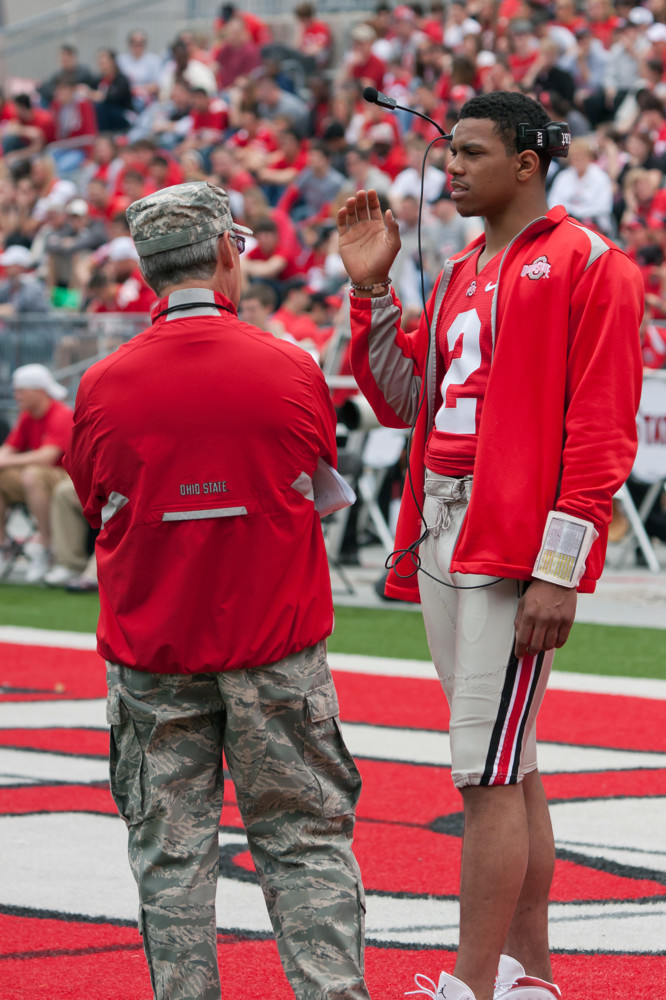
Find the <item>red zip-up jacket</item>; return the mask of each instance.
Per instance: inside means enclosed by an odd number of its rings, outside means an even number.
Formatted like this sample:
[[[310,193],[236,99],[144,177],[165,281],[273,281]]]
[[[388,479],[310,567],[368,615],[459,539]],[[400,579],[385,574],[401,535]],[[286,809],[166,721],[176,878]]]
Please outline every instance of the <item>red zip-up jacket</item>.
[[[643,308],[643,286],[638,268],[612,242],[572,220],[560,205],[526,227],[504,250],[493,300],[493,358],[481,418],[471,500],[453,556],[450,571],[522,579],[531,578],[549,510],[556,509],[592,522],[600,536],[591,549],[579,591],[592,592],[603,568],[613,495],[630,474],[637,447],[636,417],[642,380],[639,329]],[[391,427],[408,427],[415,421],[410,453],[411,482],[405,484],[396,536],[396,551],[406,550],[423,532],[420,513],[413,496],[423,497],[425,445],[433,423],[443,371],[437,370],[436,331],[441,306],[453,269],[484,243],[482,236],[449,260],[426,307],[432,336],[423,317],[417,330],[408,335],[400,329],[401,306],[394,294],[372,299],[351,298],[352,368],[359,385],[381,423]],[[390,597],[419,602],[418,578],[409,555],[389,575],[385,591]]]
[[[320,457],[332,466],[336,464],[335,415],[322,372],[306,352],[239,320],[229,299],[205,289],[186,289],[161,300],[154,308],[152,326],[85,373],[77,395],[72,442],[64,460],[90,524],[101,529],[96,544],[101,611],[98,630],[98,650],[105,659],[139,670],[161,673],[214,672],[269,664],[326,638],[333,629],[333,613],[329,572],[319,515],[314,509],[311,478]],[[186,307],[156,318],[168,305]]]

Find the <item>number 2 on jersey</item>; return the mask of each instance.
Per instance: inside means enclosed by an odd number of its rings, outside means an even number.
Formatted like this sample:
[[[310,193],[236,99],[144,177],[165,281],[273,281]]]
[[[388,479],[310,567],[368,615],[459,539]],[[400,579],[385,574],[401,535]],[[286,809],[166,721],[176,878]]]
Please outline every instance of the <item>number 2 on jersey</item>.
[[[458,314],[448,329],[446,336],[448,350],[452,352],[459,340],[463,340],[460,356],[452,360],[441,384],[442,405],[435,416],[435,426],[438,431],[453,434],[475,434],[477,401],[476,397],[464,397],[447,399],[448,390],[458,386],[463,386],[467,380],[481,365],[481,351],[480,344],[481,320],[475,308]]]

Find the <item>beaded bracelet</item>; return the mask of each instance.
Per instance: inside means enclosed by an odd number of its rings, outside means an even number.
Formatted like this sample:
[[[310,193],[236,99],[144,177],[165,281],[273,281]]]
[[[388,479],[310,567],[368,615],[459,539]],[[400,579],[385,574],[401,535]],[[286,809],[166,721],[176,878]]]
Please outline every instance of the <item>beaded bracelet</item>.
[[[377,282],[372,285],[361,285],[350,280],[352,290],[370,291],[373,295],[377,295],[381,294],[383,288],[387,290],[392,283],[392,279],[389,277],[381,282]]]

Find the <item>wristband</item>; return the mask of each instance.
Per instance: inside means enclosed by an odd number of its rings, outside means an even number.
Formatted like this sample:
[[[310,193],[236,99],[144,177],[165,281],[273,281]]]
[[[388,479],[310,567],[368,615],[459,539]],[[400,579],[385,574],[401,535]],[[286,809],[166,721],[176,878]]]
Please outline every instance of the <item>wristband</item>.
[[[377,282],[371,285],[362,285],[350,280],[351,287],[353,290],[368,291],[374,296],[378,296],[382,294],[387,294],[389,286],[392,284],[392,279],[389,277],[381,282]]]
[[[598,533],[591,522],[576,517],[559,511],[549,511],[541,547],[532,574],[534,578],[549,581],[572,589],[577,586],[584,572],[587,557],[594,542],[598,537]]]

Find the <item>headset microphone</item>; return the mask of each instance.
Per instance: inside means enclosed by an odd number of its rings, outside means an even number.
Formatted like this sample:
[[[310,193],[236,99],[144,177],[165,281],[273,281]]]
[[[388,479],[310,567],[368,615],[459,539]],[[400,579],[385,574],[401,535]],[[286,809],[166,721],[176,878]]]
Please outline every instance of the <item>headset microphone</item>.
[[[399,109],[422,118],[434,126],[443,138],[450,141],[452,139],[452,135],[445,133],[443,129],[431,118],[424,114],[411,108],[397,104],[396,100],[388,95],[378,91],[376,88],[368,86],[363,91],[363,97],[366,102],[372,103],[391,111]]]

